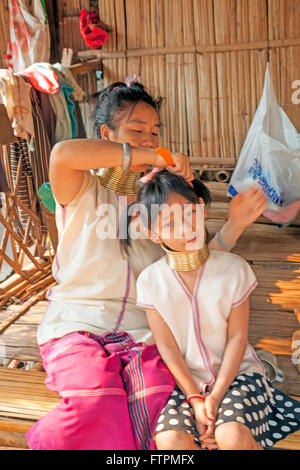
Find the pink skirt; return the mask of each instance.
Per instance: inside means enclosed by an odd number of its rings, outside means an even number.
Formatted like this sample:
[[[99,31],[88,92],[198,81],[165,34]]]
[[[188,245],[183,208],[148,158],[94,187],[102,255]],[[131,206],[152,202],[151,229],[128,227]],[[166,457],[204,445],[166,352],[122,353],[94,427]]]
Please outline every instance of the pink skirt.
[[[157,420],[175,386],[173,377],[162,361],[155,345],[145,346],[141,343],[135,343],[132,337],[126,332],[113,332],[100,336],[84,332],[77,332],[66,335],[62,338],[49,341],[40,347],[40,352],[47,375],[45,383],[49,389],[59,393],[62,399],[60,403],[46,415],[36,422],[26,435],[29,448],[36,450],[156,450],[153,436]]]

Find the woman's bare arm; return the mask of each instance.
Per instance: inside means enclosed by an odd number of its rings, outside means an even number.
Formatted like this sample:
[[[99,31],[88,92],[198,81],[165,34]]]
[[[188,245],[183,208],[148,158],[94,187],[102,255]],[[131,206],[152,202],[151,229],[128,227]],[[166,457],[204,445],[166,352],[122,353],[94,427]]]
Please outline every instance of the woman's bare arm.
[[[49,171],[51,188],[56,199],[60,204],[65,205],[69,203],[78,193],[83,181],[84,171],[92,169],[105,168],[110,168],[122,166],[123,158],[123,144],[105,140],[89,139],[73,139],[75,140],[65,141],[56,144],[52,150],[50,157],[50,167]],[[166,161],[151,148],[145,147],[132,147],[132,155],[131,166],[134,171],[140,171],[139,167],[151,165],[161,168],[167,168],[172,172],[190,180],[192,177],[189,158],[183,154],[175,153],[171,153],[174,163],[174,167],[168,167]]]
[[[75,139],[73,140],[60,142],[53,147],[50,157],[50,165],[49,172],[51,188],[56,199],[60,204],[68,204],[77,194],[83,182],[84,171],[92,169],[117,167],[122,165],[123,155],[123,144],[108,141],[92,139]],[[145,148],[133,148],[132,155],[132,165],[155,164],[160,163],[161,166],[165,164],[162,160],[153,150]]]

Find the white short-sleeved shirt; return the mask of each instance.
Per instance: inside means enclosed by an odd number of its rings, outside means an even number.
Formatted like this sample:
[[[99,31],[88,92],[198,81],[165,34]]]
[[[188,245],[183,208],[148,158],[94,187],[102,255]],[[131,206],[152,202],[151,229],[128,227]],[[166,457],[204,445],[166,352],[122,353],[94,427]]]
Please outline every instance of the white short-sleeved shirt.
[[[136,306],[136,280],[140,272],[163,255],[161,248],[148,240],[134,240],[128,258],[122,253],[118,237],[119,221],[119,202],[116,194],[103,188],[97,176],[87,170],[80,190],[74,200],[66,206],[56,205],[56,220],[59,237],[59,242],[52,268],[53,276],[59,283],[47,292],[47,299],[50,301],[38,329],[37,344],[42,344],[54,338],[58,338],[75,331],[86,331],[100,335],[112,330],[118,325],[119,329],[126,331],[132,335],[136,341],[151,342],[152,335],[148,327],[144,310]],[[116,228],[115,238],[102,239],[99,235],[101,230],[105,230],[108,211],[100,209],[107,203],[116,210],[110,213],[110,227]]]
[[[209,258],[200,269],[192,296],[176,271],[172,270],[167,264],[165,256],[147,268],[140,274],[137,283],[137,305],[143,308],[156,309],[166,322],[172,332],[185,361],[199,388],[212,387],[222,362],[227,340],[227,321],[231,309],[240,305],[249,295],[257,285],[256,277],[247,262],[235,254],[214,250],[210,250]],[[265,375],[264,369],[250,344],[248,344],[240,367],[239,372],[256,372]]]

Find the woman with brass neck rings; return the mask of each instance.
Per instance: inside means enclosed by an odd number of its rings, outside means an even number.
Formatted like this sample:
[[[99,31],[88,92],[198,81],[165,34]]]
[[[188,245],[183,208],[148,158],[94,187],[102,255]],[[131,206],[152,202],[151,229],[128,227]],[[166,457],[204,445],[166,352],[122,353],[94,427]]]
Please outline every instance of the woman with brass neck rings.
[[[62,399],[59,405],[35,424],[27,434],[28,446],[33,449],[74,450],[106,450],[156,449],[152,438],[157,419],[175,385],[171,375],[162,362],[155,345],[143,310],[136,306],[136,280],[140,272],[163,255],[161,247],[145,239],[134,241],[127,255],[122,252],[117,231],[114,237],[102,238],[97,230],[102,204],[109,204],[118,214],[120,196],[127,196],[127,204],[134,202],[140,173],[152,166],[170,171],[192,181],[193,177],[188,157],[178,153],[171,153],[174,164],[171,168],[163,157],[155,151],[159,145],[161,123],[159,116],[160,100],[155,101],[140,83],[127,84],[118,82],[101,91],[95,111],[95,123],[98,139],[85,139],[59,142],[53,149],[50,160],[50,183],[56,202],[56,219],[59,236],[59,242],[53,265],[53,275],[58,284],[47,292],[49,303],[39,328],[37,338],[43,363],[47,374],[46,385],[60,394]],[[233,199],[231,204],[229,217],[219,233],[210,243],[210,247],[226,251],[231,248],[243,232],[265,210],[265,201],[259,192],[251,191]]]

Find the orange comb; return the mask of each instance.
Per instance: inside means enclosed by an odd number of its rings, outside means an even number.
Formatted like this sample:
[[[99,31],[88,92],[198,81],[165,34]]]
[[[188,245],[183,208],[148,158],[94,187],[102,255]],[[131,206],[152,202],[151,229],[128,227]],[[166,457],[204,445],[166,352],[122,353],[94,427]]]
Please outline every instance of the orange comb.
[[[161,147],[158,148],[154,151],[159,154],[165,161],[169,166],[175,166],[173,159],[170,152],[167,148]],[[188,181],[189,185],[193,187],[193,185],[191,181]]]
[[[169,166],[175,166],[170,151],[166,148],[160,147],[156,149],[155,148],[155,152],[161,156]]]

